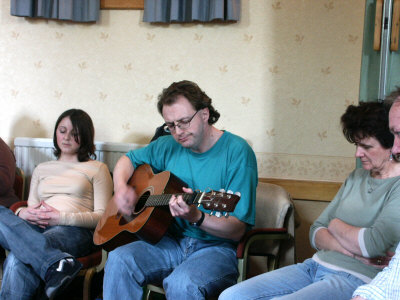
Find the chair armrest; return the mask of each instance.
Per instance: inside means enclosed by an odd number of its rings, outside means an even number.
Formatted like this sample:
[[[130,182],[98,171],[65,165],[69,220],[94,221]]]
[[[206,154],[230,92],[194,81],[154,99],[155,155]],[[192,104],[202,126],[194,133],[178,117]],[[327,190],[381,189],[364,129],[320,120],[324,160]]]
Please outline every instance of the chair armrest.
[[[13,211],[15,213],[18,208],[25,206],[27,206],[27,201],[19,201],[11,205],[9,209]]]
[[[243,236],[238,245],[237,250],[237,258],[243,258],[246,252],[246,256],[248,249],[253,242],[257,240],[277,240],[288,239],[291,237],[288,233],[286,228],[256,228],[258,229],[253,229],[249,231]]]
[[[101,263],[102,259],[102,250],[99,246],[99,248],[86,256],[77,258],[77,260],[84,266],[81,268],[86,269],[95,266],[99,265]]]

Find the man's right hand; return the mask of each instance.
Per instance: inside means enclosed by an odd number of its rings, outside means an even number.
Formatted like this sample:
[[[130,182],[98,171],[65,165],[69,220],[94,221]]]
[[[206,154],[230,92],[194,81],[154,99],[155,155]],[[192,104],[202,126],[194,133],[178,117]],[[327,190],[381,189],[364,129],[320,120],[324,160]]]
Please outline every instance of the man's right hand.
[[[114,198],[113,198],[116,205],[119,211],[123,214],[127,215],[131,215],[133,213],[136,203],[137,205],[138,198],[134,188],[131,186],[126,184],[124,185],[119,186],[118,190],[115,191]]]
[[[131,215],[134,210],[135,206],[137,202],[137,195],[133,187],[127,184],[128,181],[131,177],[134,171],[134,168],[130,160],[127,156],[121,156],[116,165],[113,172],[114,174],[113,178],[114,186],[114,201],[119,211],[123,214],[127,215]]]

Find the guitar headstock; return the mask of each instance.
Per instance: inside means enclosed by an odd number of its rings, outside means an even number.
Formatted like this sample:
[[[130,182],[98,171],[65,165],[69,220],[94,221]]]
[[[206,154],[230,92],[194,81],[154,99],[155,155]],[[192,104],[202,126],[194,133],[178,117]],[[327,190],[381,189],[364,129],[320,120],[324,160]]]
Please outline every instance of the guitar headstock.
[[[240,199],[240,196],[235,194],[223,192],[215,191],[211,191],[206,193],[205,191],[202,195],[198,203],[202,205],[205,209],[213,211],[222,212],[233,212],[237,204]]]

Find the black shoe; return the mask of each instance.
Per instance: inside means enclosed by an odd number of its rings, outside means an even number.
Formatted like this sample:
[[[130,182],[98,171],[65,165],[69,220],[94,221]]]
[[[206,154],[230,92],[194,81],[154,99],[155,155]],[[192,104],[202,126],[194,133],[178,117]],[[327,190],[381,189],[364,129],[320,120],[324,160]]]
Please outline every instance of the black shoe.
[[[66,258],[62,259],[51,266],[47,271],[45,278],[45,291],[47,296],[51,299],[57,294],[69,285],[74,278],[79,272],[82,267],[81,263],[74,258]]]

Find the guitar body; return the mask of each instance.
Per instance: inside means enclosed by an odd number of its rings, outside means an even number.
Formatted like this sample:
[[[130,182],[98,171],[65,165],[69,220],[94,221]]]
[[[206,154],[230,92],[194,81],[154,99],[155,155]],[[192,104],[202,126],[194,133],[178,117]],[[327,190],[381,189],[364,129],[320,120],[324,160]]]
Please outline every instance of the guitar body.
[[[172,218],[168,206],[154,207],[143,207],[148,195],[174,194],[182,192],[182,187],[186,185],[171,173],[167,171],[162,172],[158,174],[154,174],[150,166],[146,164],[138,166],[128,184],[135,188],[139,201],[132,216],[121,215],[118,211],[113,199],[110,200],[102,217],[96,227],[93,239],[96,245],[101,245],[105,250],[110,251],[117,247],[136,240],[142,239],[151,243],[156,243],[160,240],[167,230]]]

